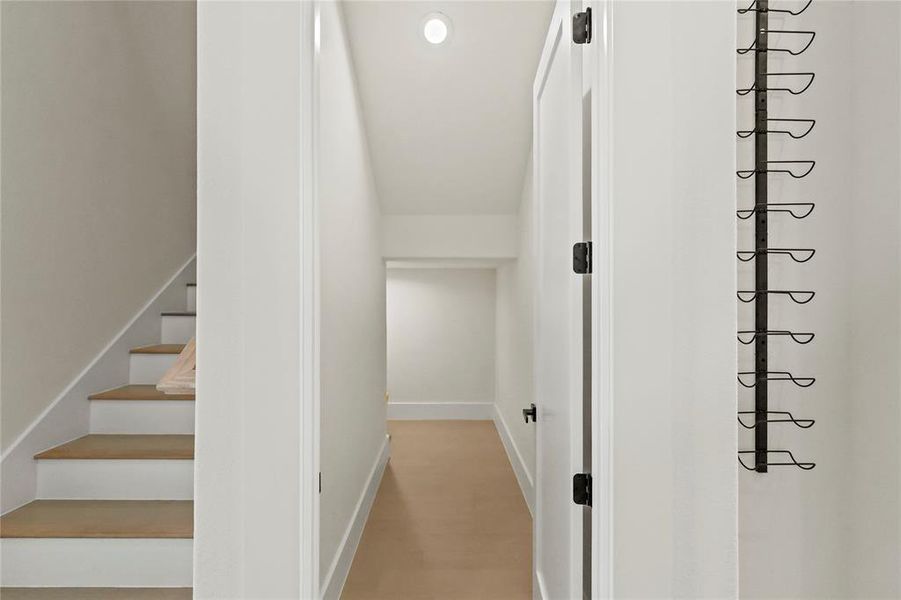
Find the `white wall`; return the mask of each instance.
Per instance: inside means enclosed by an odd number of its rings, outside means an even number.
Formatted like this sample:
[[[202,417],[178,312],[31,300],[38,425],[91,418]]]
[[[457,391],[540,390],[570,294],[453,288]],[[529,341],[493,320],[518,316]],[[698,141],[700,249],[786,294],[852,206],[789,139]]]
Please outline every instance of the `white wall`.
[[[322,485],[320,523],[320,570],[323,580],[330,574],[340,546],[386,436],[386,343],[385,268],[380,252],[381,228],[379,205],[371,170],[367,141],[339,3],[325,2],[321,7],[319,196],[320,200],[321,320],[321,459]]]
[[[388,363],[388,389],[391,403],[490,403],[494,401],[495,363],[495,271],[491,269],[389,269],[387,280]]]
[[[527,165],[518,217],[518,259],[498,266],[497,273],[496,336],[496,402],[498,411],[511,436],[516,451],[520,456],[530,484],[534,485],[535,465],[535,425],[524,423],[521,411],[534,401],[532,370],[533,357],[532,338],[533,329],[532,312],[534,290],[532,285],[534,264],[533,259],[532,229],[533,225],[532,163],[530,159]]]
[[[901,592],[901,527],[899,512],[899,396],[899,338],[899,233],[901,190],[898,167],[901,157],[899,30],[901,26],[901,7],[895,2],[832,2],[815,5],[791,24],[818,31],[812,49],[792,61],[771,59],[775,68],[817,71],[817,78],[810,90],[800,97],[780,100],[776,107],[784,114],[817,119],[816,129],[804,141],[770,140],[771,158],[816,158],[816,170],[802,181],[773,181],[770,201],[816,201],[816,211],[805,221],[771,217],[772,245],[816,248],[816,256],[803,266],[771,259],[771,284],[818,291],[811,304],[800,307],[771,303],[773,325],[812,331],[818,336],[809,346],[773,343],[770,362],[818,380],[809,391],[770,386],[774,406],[817,421],[812,429],[770,426],[772,445],[794,450],[800,460],[816,461],[817,467],[808,473],[782,467],[764,475],[740,473],[740,519],[741,595],[748,598],[897,597]],[[739,227],[740,246],[752,244],[750,226]],[[738,102],[739,120],[748,123],[751,104]],[[746,205],[752,201],[752,188],[740,185],[739,198]],[[748,19],[739,19],[742,40],[753,36]],[[739,162],[753,161],[752,149],[740,146]],[[738,314],[742,325],[753,322],[747,306]],[[740,396],[741,405],[751,407],[754,398],[749,392]],[[739,76],[747,81],[751,66],[742,63]],[[741,447],[753,447],[751,436],[742,434]],[[748,365],[752,352],[742,351],[740,364]],[[739,281],[753,281],[742,267]]]
[[[2,404],[0,436],[4,452],[191,256],[195,247],[195,6],[193,2],[120,2],[2,2],[2,229]]]
[[[612,221],[601,228],[612,233],[612,298],[613,548],[613,595],[618,598],[725,598],[737,596],[736,366],[735,231],[735,6],[728,2],[679,2],[612,3],[612,20],[605,32],[611,37],[612,73],[610,129],[603,132],[610,145],[611,173],[606,181]],[[596,277],[608,273],[605,257],[598,257]]]
[[[311,103],[313,46],[311,3],[253,3],[201,2],[198,6],[198,262],[197,389],[195,463],[194,592],[195,598],[314,598],[319,574],[313,554],[319,531],[314,516],[318,444],[312,429],[316,413],[312,345],[303,342],[302,330],[313,333],[313,221],[309,212],[311,179],[308,133],[312,131]]]
[[[850,410],[852,489],[848,514],[852,519],[849,553],[849,590],[855,598],[901,597],[901,400],[901,203],[901,22],[901,2],[853,2],[852,131],[852,215],[850,291],[851,297],[851,376]]]
[[[468,216],[446,215],[385,215],[383,219],[383,256],[387,259],[507,259],[517,257],[517,220],[515,215],[472,215]]]

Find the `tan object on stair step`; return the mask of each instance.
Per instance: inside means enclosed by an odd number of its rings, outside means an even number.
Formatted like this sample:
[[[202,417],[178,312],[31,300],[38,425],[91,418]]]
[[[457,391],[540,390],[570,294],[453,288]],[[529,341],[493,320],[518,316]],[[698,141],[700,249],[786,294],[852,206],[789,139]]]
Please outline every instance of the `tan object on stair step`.
[[[196,364],[195,353],[195,340],[193,337],[185,346],[175,363],[164,375],[158,384],[157,389],[167,394],[179,394],[192,393],[195,389]]]

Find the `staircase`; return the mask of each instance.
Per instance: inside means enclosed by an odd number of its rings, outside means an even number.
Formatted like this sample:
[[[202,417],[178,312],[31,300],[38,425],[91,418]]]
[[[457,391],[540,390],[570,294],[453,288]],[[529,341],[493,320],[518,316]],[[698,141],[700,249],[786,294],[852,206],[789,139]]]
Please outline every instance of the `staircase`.
[[[0,517],[0,562],[3,600],[50,598],[190,598],[192,579],[193,517],[194,393],[167,395],[156,389],[156,384],[175,361],[195,330],[196,286],[189,284],[186,291],[186,311],[162,313],[160,343],[131,349],[128,385],[90,395],[90,434],[37,454],[37,499]]]

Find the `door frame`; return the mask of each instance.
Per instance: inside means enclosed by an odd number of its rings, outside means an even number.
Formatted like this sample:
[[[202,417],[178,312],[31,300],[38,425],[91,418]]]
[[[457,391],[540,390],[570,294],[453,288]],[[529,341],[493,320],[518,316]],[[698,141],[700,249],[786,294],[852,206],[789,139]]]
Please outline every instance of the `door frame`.
[[[612,0],[575,0],[571,6],[592,7],[594,29],[592,43],[583,46],[583,69],[587,69],[592,92],[591,150],[592,154],[591,184],[592,206],[591,228],[593,245],[592,311],[592,442],[591,446],[593,486],[591,575],[593,598],[611,598],[613,594],[613,411],[613,352],[612,237],[613,233],[611,141],[612,133]],[[319,117],[318,107],[320,58],[320,0],[301,2],[302,33],[298,49],[302,66],[301,85],[301,229],[305,235],[300,247],[302,314],[300,382],[301,386],[300,537],[300,566],[301,598],[321,598],[319,570],[319,508],[318,474],[320,470],[319,307],[317,162]],[[581,398],[574,398],[578,402],[581,415]]]
[[[613,432],[614,402],[613,371],[613,250],[614,220],[612,196],[613,74],[613,0],[584,0],[583,7],[591,7],[593,19],[592,42],[587,45],[584,66],[588,73],[592,96],[591,147],[592,159],[591,166],[591,227],[593,270],[591,286],[592,341],[591,444],[593,491],[591,556],[592,566],[592,598],[613,598],[614,483],[613,474],[614,443]]]
[[[319,556],[320,497],[319,492],[320,455],[320,283],[319,260],[318,185],[319,124],[320,20],[320,0],[301,1],[301,38],[299,42],[300,63],[301,129],[301,195],[300,294],[301,298],[300,375],[301,404],[300,415],[300,493],[301,517],[299,537],[300,553],[300,598],[321,599]]]

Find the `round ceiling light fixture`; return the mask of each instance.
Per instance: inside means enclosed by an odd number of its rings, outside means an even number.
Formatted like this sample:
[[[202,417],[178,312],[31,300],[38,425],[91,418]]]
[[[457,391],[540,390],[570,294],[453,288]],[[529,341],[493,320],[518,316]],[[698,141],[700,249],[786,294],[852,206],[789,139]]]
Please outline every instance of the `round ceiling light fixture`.
[[[451,24],[449,18],[442,13],[432,13],[423,18],[423,34],[426,40],[433,45],[437,45],[445,42],[450,35],[451,31]]]

